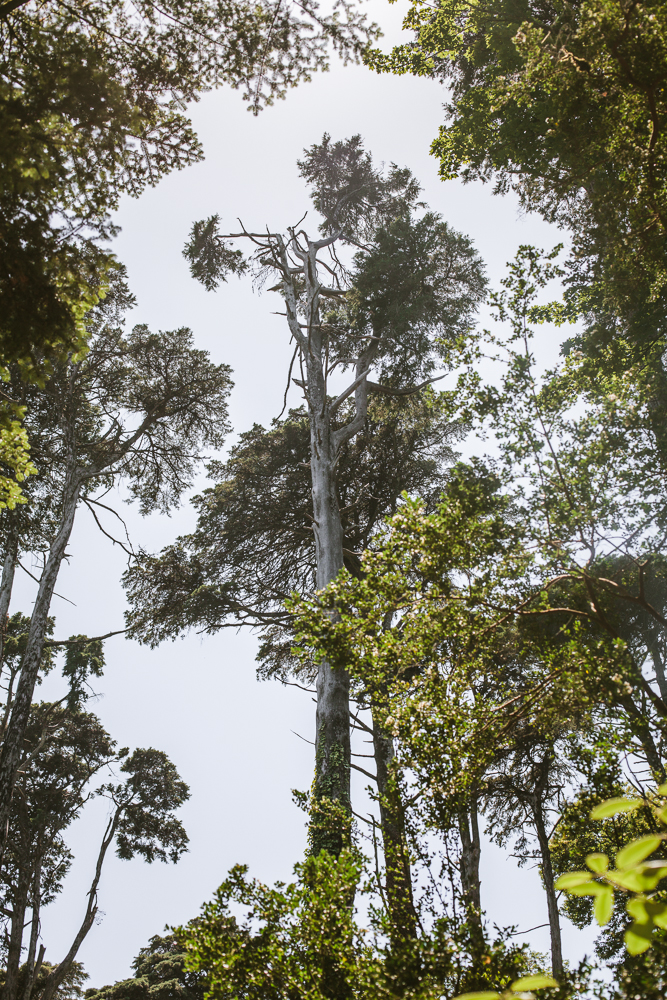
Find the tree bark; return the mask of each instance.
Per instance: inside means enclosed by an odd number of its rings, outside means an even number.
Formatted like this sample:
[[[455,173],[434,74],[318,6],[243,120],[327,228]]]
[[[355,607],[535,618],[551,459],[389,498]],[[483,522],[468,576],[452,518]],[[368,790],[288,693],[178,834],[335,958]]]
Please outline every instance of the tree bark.
[[[50,973],[46,979],[41,991],[40,1000],[53,1000],[56,992],[71,968],[80,947],[92,926],[98,909],[97,902],[97,891],[106,854],[114,838],[123,808],[118,806],[107,826],[98,855],[95,872],[88,895],[88,903],[82,923],[66,956]]]
[[[394,746],[392,736],[383,729],[373,713],[373,737],[385,865],[385,887],[391,927],[392,945],[408,939],[416,939],[417,928],[412,889],[410,862],[406,838],[403,805],[392,769]]]
[[[2,663],[6,633],[6,627],[12,591],[18,552],[18,534],[13,523],[9,530],[5,544],[5,550],[0,587],[0,664]]]
[[[30,873],[27,866],[20,865],[18,869],[18,876],[15,893],[13,899],[10,936],[8,944],[6,962],[6,974],[2,1000],[16,1000],[24,927],[25,914],[30,883]]]
[[[542,874],[547,900],[551,945],[552,967],[552,974],[556,978],[562,975],[563,970],[562,947],[558,906],[555,888],[548,836],[546,830],[541,798],[536,792],[532,800],[532,807],[534,822],[540,850],[542,865]]]
[[[316,586],[318,590],[325,588],[337,575],[344,565],[343,550],[343,532],[339,507],[335,474],[337,454],[327,393],[319,310],[319,287],[315,254],[311,252],[305,268],[308,294],[307,324],[309,335],[304,359],[307,373],[307,394],[311,439],[311,471],[316,562]],[[311,850],[316,854],[324,849],[337,856],[348,841],[350,816],[350,765],[349,674],[343,666],[324,661],[319,664],[317,680],[315,814],[311,823]]]
[[[483,936],[483,930],[481,912],[481,883],[479,873],[481,846],[478,818],[477,797],[472,795],[469,806],[459,808],[458,821],[461,843],[460,874],[464,903],[474,943],[481,944]]]
[[[38,845],[38,860],[33,879],[31,931],[29,945],[25,965],[25,986],[23,992],[23,1000],[30,1000],[34,983],[43,959],[43,950],[40,959],[35,960],[40,923],[41,881],[42,862],[40,851],[40,845]]]
[[[81,486],[80,479],[70,467],[64,492],[63,511],[60,526],[50,549],[47,561],[41,576],[36,600],[33,609],[26,647],[21,663],[21,670],[16,692],[14,703],[0,753],[0,829],[4,846],[8,827],[13,789],[22,753],[24,735],[29,719],[35,685],[38,677],[46,636],[50,606],[60,568],[72,530]]]

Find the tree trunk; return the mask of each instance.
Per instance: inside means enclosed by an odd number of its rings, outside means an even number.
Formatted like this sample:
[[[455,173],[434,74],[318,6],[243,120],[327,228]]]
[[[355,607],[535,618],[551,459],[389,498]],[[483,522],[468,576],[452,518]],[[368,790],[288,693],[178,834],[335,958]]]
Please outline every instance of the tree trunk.
[[[13,523],[9,530],[5,544],[5,551],[0,588],[0,664],[2,663],[6,633],[6,627],[17,560],[18,542],[18,534]]]
[[[547,898],[548,914],[551,943],[552,969],[553,976],[557,978],[562,975],[563,969],[562,948],[558,906],[557,900],[548,838],[546,830],[541,799],[536,794],[532,801],[532,807],[534,822],[539,844],[542,864],[542,875]]]
[[[37,943],[39,934],[40,920],[41,884],[42,861],[41,856],[41,844],[37,843],[37,850],[38,860],[33,879],[31,930],[29,945],[25,965],[25,986],[23,992],[23,1000],[30,1000],[33,987],[43,956],[43,950],[40,959],[36,961]]]
[[[459,811],[458,820],[461,843],[460,873],[464,904],[474,944],[482,944],[483,930],[481,912],[481,886],[479,870],[481,847],[476,796],[472,796],[469,807],[462,807]]]
[[[95,872],[88,895],[88,901],[86,911],[81,925],[65,958],[50,972],[43,985],[39,1000],[53,1000],[58,989],[75,961],[78,951],[94,922],[98,910],[97,901],[97,892],[104,862],[108,849],[114,838],[123,809],[120,805],[108,823],[98,855]]]
[[[25,915],[30,882],[30,874],[27,866],[19,865],[16,891],[13,895],[12,904],[11,928],[6,957],[6,974],[2,1000],[16,1000],[18,988],[18,979],[21,957]]]
[[[394,756],[394,748],[392,736],[382,729],[373,712],[373,737],[385,865],[386,894],[392,935],[398,941],[416,938],[417,930],[412,890],[410,862],[405,832],[404,813],[400,793],[391,767]]]
[[[327,661],[319,664],[317,680],[315,810],[311,825],[311,849],[316,855],[323,849],[337,856],[349,838],[350,807],[350,765],[349,674],[343,666],[332,667]],[[313,508],[317,571],[316,586],[319,591],[333,580],[343,566],[343,534],[334,472],[336,456],[321,370],[309,378],[311,441],[311,465]]]
[[[72,530],[81,486],[80,480],[70,473],[64,492],[63,511],[60,527],[50,548],[47,561],[41,576],[36,600],[34,604],[26,647],[21,663],[21,672],[16,691],[14,703],[0,754],[0,828],[3,844],[7,834],[13,788],[22,753],[24,736],[30,714],[34,690],[42,658],[51,602],[59,571]]]

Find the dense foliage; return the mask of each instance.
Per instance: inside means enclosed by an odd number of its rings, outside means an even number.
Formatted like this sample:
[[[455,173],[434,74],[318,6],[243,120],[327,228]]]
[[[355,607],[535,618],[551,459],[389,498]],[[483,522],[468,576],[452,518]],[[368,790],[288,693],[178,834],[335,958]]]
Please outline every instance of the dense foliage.
[[[663,1000],[667,933],[667,533],[666,174],[667,14],[658,0],[412,1],[405,23],[413,40],[388,54],[366,48],[377,32],[347,1],[322,14],[314,3],[149,2],[4,0],[0,5],[0,373],[5,389],[0,406],[0,907],[3,1000],[80,998],[85,977],[76,955],[95,922],[105,856],[178,862],[189,842],[177,813],[190,791],[161,750],[119,748],[87,705],[94,683],[104,674],[103,636],[59,639],[51,605],[77,513],[85,506],[102,532],[127,552],[128,636],[154,646],[194,628],[209,634],[246,624],[259,632],[259,673],[316,694],[313,785],[293,796],[308,818],[308,847],[289,884],[265,885],[237,864],[191,923],[153,938],[135,959],[132,978],[85,993],[96,1000],[328,1000],[482,998]],[[224,457],[231,370],[196,348],[190,330],[125,329],[125,314],[133,305],[122,267],[106,247],[117,202],[202,156],[184,106],[221,83],[240,88],[254,113],[327,64],[329,48],[383,71],[428,75],[448,86],[447,119],[433,145],[444,178],[489,181],[570,234],[568,253],[521,247],[498,290],[490,292],[473,243],[420,201],[420,186],[407,168],[376,166],[359,136],[315,143],[298,163],[319,223],[223,233],[218,214],[194,224],[184,252],[193,276],[211,292],[236,273],[281,296],[286,324],[284,381],[302,390],[304,404],[241,433]],[[479,864],[488,839],[539,870],[551,955],[537,955],[516,941],[522,930],[489,928]],[[81,923],[66,954],[47,963],[41,935],[42,912],[61,898],[72,857],[66,831],[97,796],[109,806]],[[144,514],[171,512],[206,458],[210,485],[193,498],[196,527],[154,555],[115,535],[114,486]],[[595,962],[574,969],[562,951],[562,916],[581,928],[599,924]],[[15,575],[28,556],[37,588],[30,616],[12,606]],[[534,345],[576,323],[553,370],[545,371]],[[351,793],[352,768],[369,779],[370,813],[362,815]],[[60,679],[60,698],[34,701],[45,675]],[[493,331],[476,328],[483,300],[493,315]],[[356,734],[369,752],[352,753]],[[466,461],[452,449],[465,439]]]

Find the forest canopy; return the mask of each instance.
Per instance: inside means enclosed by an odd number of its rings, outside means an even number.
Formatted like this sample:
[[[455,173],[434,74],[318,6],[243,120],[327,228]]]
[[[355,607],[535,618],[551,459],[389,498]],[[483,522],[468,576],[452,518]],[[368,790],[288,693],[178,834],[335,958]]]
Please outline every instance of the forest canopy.
[[[0,1],[0,482],[0,896],[2,1000],[74,1000],[84,995],[83,949],[99,929],[109,861],[177,864],[191,845],[182,810],[192,793],[175,757],[141,738],[126,748],[109,732],[96,687],[118,666],[104,644],[121,633],[162,664],[165,645],[193,631],[217,650],[230,630],[248,629],[256,641],[258,679],[313,701],[312,784],[291,794],[305,818],[304,851],[294,850],[292,879],[269,883],[242,860],[212,874],[208,901],[179,926],[157,927],[123,979],[84,991],[88,1000],[536,1000],[663,1000],[667,983],[667,700],[666,175],[667,13],[657,0],[410,2],[403,22],[409,40],[387,52],[378,47],[379,30],[355,3],[252,3],[221,0],[46,2]],[[204,157],[188,107],[222,85],[238,90],[254,115],[328,65],[332,53],[378,72],[427,77],[447,102],[431,146],[442,180],[482,184],[553,226],[552,246],[521,245],[494,282],[472,237],[454,227],[408,166],[379,161],[359,134],[320,137],[295,156],[303,203],[289,225],[282,222],[278,195],[268,219],[224,189],[173,252],[227,321],[230,279],[276,297],[281,361],[270,374],[274,416],[232,429],[229,403],[235,385],[224,336],[210,354],[187,325],[165,330],[135,320],[131,277],[113,251],[118,205]],[[125,556],[126,619],[95,635],[77,609],[77,633],[63,638],[56,600],[70,559],[90,573],[91,554],[74,545],[83,512],[96,532]],[[485,868],[492,844],[534,872],[549,952],[537,953],[504,915],[492,922]],[[52,953],[43,914],[68,912],[73,830],[95,800],[105,807],[76,927],[59,955]],[[154,522],[183,506],[191,519],[159,546],[132,537],[120,501]],[[575,962],[564,934],[565,924],[597,931],[591,955]],[[261,796],[265,775],[252,774],[247,786]],[[137,704],[138,681],[129,673],[128,703]],[[19,573],[35,584],[26,607]],[[267,852],[276,818],[266,806]],[[246,394],[260,413],[257,381]],[[244,827],[243,807],[225,820]],[[247,351],[259,350],[249,326]]]

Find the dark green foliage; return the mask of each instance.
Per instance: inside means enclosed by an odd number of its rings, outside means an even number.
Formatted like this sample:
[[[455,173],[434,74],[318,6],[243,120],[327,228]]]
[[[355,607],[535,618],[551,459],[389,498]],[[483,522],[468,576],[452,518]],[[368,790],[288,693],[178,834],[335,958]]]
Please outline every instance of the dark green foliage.
[[[131,964],[135,974],[132,978],[99,989],[86,989],[85,1000],[204,1000],[206,981],[202,973],[185,969],[186,952],[174,933],[163,936],[154,935],[146,947],[142,948]]]
[[[127,620],[134,634],[153,644],[196,626],[211,632],[226,625],[246,622],[263,627],[262,671],[282,673],[292,667],[290,617],[281,605],[293,590],[309,591],[314,585],[315,557],[309,470],[310,440],[308,420],[301,408],[267,430],[258,426],[242,434],[226,462],[209,465],[209,472],[216,484],[194,500],[199,513],[197,529],[155,557],[145,554],[125,576],[132,609]],[[420,397],[372,402],[364,434],[343,446],[337,466],[337,485],[343,526],[346,564],[352,572],[358,571],[359,557],[386,516],[394,511],[403,491],[422,494],[430,506],[435,503],[446,480],[445,465],[452,455],[449,442],[459,434],[459,428],[448,421],[444,407],[433,393]]]
[[[203,284],[207,291],[211,291],[231,273],[241,274],[248,268],[240,250],[232,250],[226,241],[218,235],[219,215],[213,215],[208,220],[193,223],[190,239],[183,251],[183,256],[189,261],[192,276]]]
[[[594,357],[611,344],[619,367],[627,350],[641,364],[656,343],[664,343],[667,211],[667,182],[664,127],[667,26],[664,4],[658,0],[585,0],[579,2],[503,0],[490,6],[462,0],[440,0],[435,6],[413,3],[404,24],[415,31],[414,42],[395,49],[391,56],[372,53],[368,60],[380,70],[433,75],[452,84],[446,119],[431,149],[440,160],[442,177],[496,180],[496,191],[515,190],[525,206],[571,231],[574,247],[569,267],[572,300],[586,317],[586,332],[577,342]]]
[[[321,142],[304,151],[304,158],[298,162],[301,175],[310,186],[310,196],[315,208],[324,220],[320,228],[323,234],[341,234],[344,241],[355,244],[373,239],[378,229],[391,225],[395,220],[409,216],[414,209],[424,205],[418,200],[421,188],[409,170],[392,164],[386,174],[374,166],[370,154],[364,149],[361,135],[355,135],[348,140],[332,142],[329,134],[325,133]]]
[[[99,243],[115,232],[109,216],[123,192],[135,196],[173,169],[180,169],[202,158],[201,147],[183,108],[205,91],[225,83],[241,89],[255,112],[328,63],[331,46],[345,58],[356,58],[374,33],[354,6],[341,1],[334,16],[320,13],[315,2],[297,5],[249,5],[231,0],[165,0],[159,10],[148,0],[128,7],[119,0],[95,0],[82,4],[2,4],[0,22],[0,360],[21,362],[24,374],[43,370],[43,356],[61,348],[81,350],[86,342],[84,315],[103,293],[116,260]]]
[[[477,305],[484,293],[486,284],[479,258],[470,239],[454,231],[436,214],[428,212],[418,219],[400,217],[376,232],[373,252],[356,255],[352,294],[351,325],[356,336],[372,335],[383,338],[378,355],[380,380],[389,385],[400,385],[409,380],[413,384],[431,375],[435,367],[455,349],[457,338],[464,339],[470,333]]]
[[[189,787],[180,779],[175,767],[164,753],[151,748],[135,750],[125,761],[119,770],[129,775],[123,785],[105,785],[103,791],[115,802],[119,815],[116,838],[118,856],[126,861],[139,853],[148,863],[156,860],[176,862],[187,848],[188,838],[181,823],[172,813],[189,798]]]

